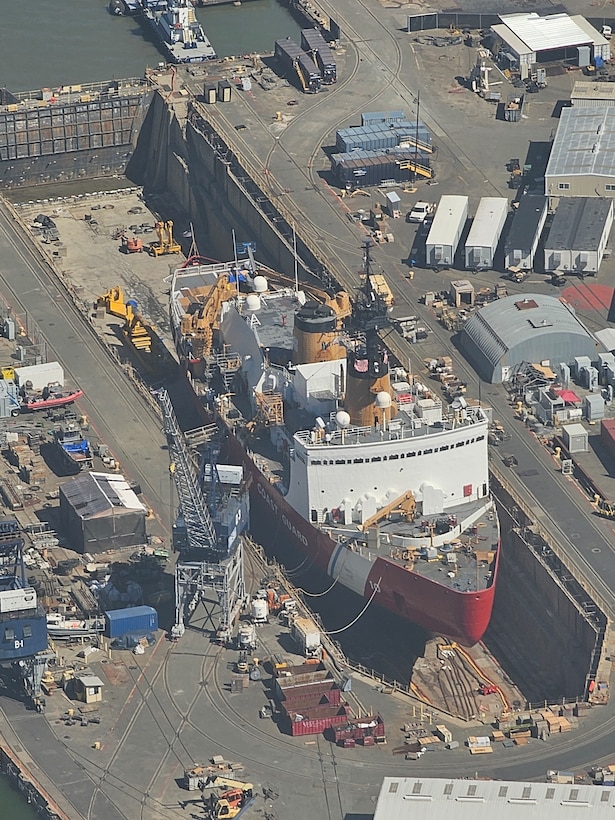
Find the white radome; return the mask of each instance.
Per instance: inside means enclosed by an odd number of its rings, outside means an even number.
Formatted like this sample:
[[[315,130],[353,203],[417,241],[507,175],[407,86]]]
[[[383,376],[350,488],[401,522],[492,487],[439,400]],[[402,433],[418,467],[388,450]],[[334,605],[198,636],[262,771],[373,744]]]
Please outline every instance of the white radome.
[[[339,428],[346,428],[350,425],[351,419],[349,414],[345,410],[341,410],[336,413],[335,419],[336,423]]]
[[[259,293],[265,293],[268,289],[268,281],[266,277],[260,275],[256,275],[253,281],[254,292]]]
[[[388,392],[382,391],[377,394],[375,402],[377,408],[389,408],[392,402],[391,397]]]

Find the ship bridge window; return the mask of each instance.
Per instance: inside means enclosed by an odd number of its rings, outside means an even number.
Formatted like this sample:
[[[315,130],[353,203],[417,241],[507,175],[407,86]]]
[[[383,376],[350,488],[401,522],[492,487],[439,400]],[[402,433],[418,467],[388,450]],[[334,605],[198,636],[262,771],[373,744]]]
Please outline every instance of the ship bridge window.
[[[455,447],[458,448],[464,445],[464,442],[462,441],[456,443]]]
[[[24,625],[23,630],[23,637],[26,638],[31,638],[32,636],[32,629],[31,625]]]
[[[321,465],[321,460],[314,460],[309,463],[312,465]]]
[[[14,641],[15,637],[15,633],[13,628],[5,628],[4,635],[4,641],[7,642]]]
[[[444,445],[440,447],[440,451],[445,451],[449,449],[449,445]]]
[[[430,448],[423,451],[424,456],[425,455],[427,455],[432,454],[433,450],[434,449]]]
[[[400,457],[396,454],[394,454],[389,456],[389,460],[396,460]]]
[[[380,456],[376,456],[378,457],[372,457],[371,461],[374,462],[380,462],[382,460]]]
[[[362,458],[358,458],[354,459],[353,463],[357,464],[361,464],[365,462],[364,461]]]
[[[346,464],[346,460],[344,459],[339,459],[335,461],[336,466],[337,465],[344,465]]]
[[[411,458],[416,456],[416,452],[406,453],[406,457]]]
[[[482,436],[478,436],[476,439],[477,442],[482,441],[483,441],[485,437],[483,434]]]

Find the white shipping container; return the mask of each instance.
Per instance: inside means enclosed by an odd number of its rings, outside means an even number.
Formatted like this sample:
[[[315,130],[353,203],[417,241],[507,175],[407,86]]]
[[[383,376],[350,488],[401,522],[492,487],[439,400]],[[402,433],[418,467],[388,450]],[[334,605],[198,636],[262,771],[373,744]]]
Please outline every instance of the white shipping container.
[[[491,269],[498,244],[508,214],[508,200],[503,197],[483,197],[480,202],[465,244],[465,268],[470,269]]]
[[[41,390],[49,384],[59,384],[63,387],[65,378],[63,367],[57,362],[48,362],[36,365],[15,368],[15,378],[19,387],[25,387],[27,382],[31,382],[33,390]]]
[[[426,266],[441,267],[453,266],[454,257],[468,216],[468,196],[443,195],[441,198],[426,241]]]
[[[7,590],[0,593],[0,613],[4,613],[13,612],[21,610],[29,610],[36,609],[37,603],[36,591],[30,587],[13,590]]]
[[[297,618],[292,622],[291,629],[291,635],[296,642],[301,648],[305,655],[309,655],[319,651],[321,646],[321,637],[320,632],[316,627],[312,621],[306,618]]]

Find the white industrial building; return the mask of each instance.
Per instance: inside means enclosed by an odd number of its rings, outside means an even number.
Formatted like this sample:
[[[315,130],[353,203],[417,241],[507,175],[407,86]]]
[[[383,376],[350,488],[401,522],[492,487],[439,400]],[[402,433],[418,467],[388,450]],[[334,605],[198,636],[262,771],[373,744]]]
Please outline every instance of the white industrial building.
[[[433,222],[426,240],[426,266],[431,267],[449,267],[453,265],[455,255],[464,229],[468,214],[468,196],[442,195]]]
[[[607,62],[610,58],[610,42],[582,16],[562,13],[541,17],[535,12],[503,15],[498,16],[501,22],[490,27],[494,37],[493,51],[497,51],[499,63],[507,60],[509,67],[520,70],[523,79],[530,76],[532,65],[558,60],[571,60],[578,65],[585,66],[590,65],[596,56]]]
[[[545,242],[544,257],[544,272],[571,273],[578,273],[582,275],[596,275],[600,267],[607,245],[613,222],[613,199],[568,197],[561,199]]]
[[[514,267],[520,270],[533,270],[536,250],[543,230],[548,212],[548,200],[545,196],[524,195],[519,202],[513,218],[511,226],[505,241],[504,251],[506,268]]]
[[[564,818],[571,820],[591,816],[592,820],[605,820],[615,815],[615,788],[589,785],[525,782],[494,780],[460,779],[415,777],[385,777],[379,795],[373,820],[466,820],[527,820],[558,820]]]
[[[572,105],[578,108],[601,107],[615,105],[615,85],[610,83],[598,82],[576,81],[574,84],[570,99]]]
[[[551,198],[560,197],[604,197],[613,198],[615,194],[615,106],[589,107],[573,106],[562,109],[559,123],[545,174],[545,194]]]
[[[503,197],[482,197],[465,244],[465,268],[472,270],[488,270],[493,268],[494,258],[501,234],[507,217],[509,204],[507,199]]]

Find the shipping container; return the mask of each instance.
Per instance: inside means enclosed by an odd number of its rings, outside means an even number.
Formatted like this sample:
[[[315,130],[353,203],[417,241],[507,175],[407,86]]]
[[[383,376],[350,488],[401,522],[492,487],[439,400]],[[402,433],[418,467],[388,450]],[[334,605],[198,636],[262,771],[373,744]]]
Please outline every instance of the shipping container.
[[[518,122],[521,120],[524,106],[524,94],[514,94],[509,96],[504,108],[505,120],[509,122]]]
[[[302,703],[314,705],[323,704],[339,704],[341,700],[341,690],[334,680],[296,686],[286,687],[280,687],[277,680],[276,693],[281,704],[288,712],[299,707],[297,705]]]
[[[387,112],[363,112],[361,116],[361,124],[365,125],[369,123],[379,122],[384,123],[391,123],[404,121],[406,118],[405,112],[401,111],[389,111]]]
[[[508,213],[508,200],[503,197],[483,197],[480,201],[465,246],[465,268],[471,270],[492,270],[496,251]]]
[[[611,458],[615,461],[615,419],[603,419],[601,422],[601,432],[600,437],[602,445]],[[610,474],[614,474],[612,470]]]
[[[430,178],[431,174],[430,165],[431,159],[428,154],[417,153],[408,148],[390,148],[385,151],[353,151],[341,154],[334,154],[331,159],[333,171],[341,184],[351,183],[364,187],[379,185],[385,180],[393,180],[397,182],[406,182],[418,175]]]
[[[291,38],[276,40],[274,55],[288,79],[296,80],[302,90],[306,93],[314,93],[320,90],[322,78],[320,71],[310,56],[303,51]]]
[[[546,220],[548,209],[548,199],[544,196],[525,195],[521,199],[514,214],[510,229],[505,241],[505,268],[515,267],[520,270],[533,270],[535,254]]]
[[[158,628],[158,614],[156,610],[149,606],[139,606],[135,607],[107,611],[104,613],[105,623],[105,636],[109,638],[115,638],[129,632],[133,633],[142,631],[145,632],[155,632]]]
[[[20,388],[26,387],[36,391],[41,390],[48,385],[55,384],[64,385],[64,370],[60,363],[55,361],[34,365],[15,368],[15,380]]]
[[[306,29],[301,31],[301,46],[303,50],[310,54],[320,70],[322,75],[322,80],[324,84],[332,84],[336,82],[337,76],[337,71],[336,62],[329,46],[318,29]]]
[[[409,146],[430,149],[432,140],[431,133],[423,123],[419,121],[419,123],[401,122],[388,125],[383,123],[377,123],[363,126],[341,129],[336,132],[336,148],[341,153],[356,150],[382,150],[399,146]]]
[[[286,680],[292,678],[294,684],[305,683],[311,682],[317,680],[322,680],[328,677],[332,677],[331,673],[321,660],[317,663],[304,663],[292,666],[288,665],[274,669],[276,677],[284,679],[281,685],[287,685]],[[288,685],[292,685],[289,681]]]
[[[336,706],[318,707],[323,711],[319,714],[311,712],[309,716],[304,716],[303,713],[290,713],[283,722],[283,726],[293,737],[317,734],[321,734],[332,727],[341,723],[347,722],[348,718],[348,708],[345,704],[341,706]]]
[[[427,267],[441,268],[453,266],[456,251],[467,219],[468,209],[468,196],[443,195],[440,200],[426,242],[426,263]]]

